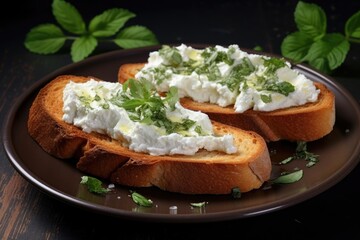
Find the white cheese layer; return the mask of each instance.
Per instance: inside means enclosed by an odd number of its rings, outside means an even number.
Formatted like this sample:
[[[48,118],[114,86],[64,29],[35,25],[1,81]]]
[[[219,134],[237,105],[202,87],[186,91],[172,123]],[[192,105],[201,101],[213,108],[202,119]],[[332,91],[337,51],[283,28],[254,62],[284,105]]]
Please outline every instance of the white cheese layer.
[[[268,67],[264,65],[264,61],[270,57],[254,54],[250,54],[242,50],[236,45],[231,45],[227,48],[220,46],[215,46],[216,53],[226,53],[233,62],[217,61],[216,63],[217,79],[211,79],[198,68],[196,71],[192,71],[202,64],[212,71],[209,66],[204,65],[208,60],[202,54],[204,49],[195,49],[184,44],[175,47],[180,55],[184,64],[179,68],[171,66],[171,62],[158,51],[151,52],[149,56],[148,61],[144,68],[136,74],[135,78],[144,78],[154,83],[158,91],[167,92],[171,86],[177,87],[179,92],[179,97],[189,97],[198,102],[208,102],[216,104],[223,107],[234,105],[235,111],[241,113],[249,109],[260,111],[271,111],[317,101],[320,90],[317,89],[311,80],[292,68],[289,62],[285,62],[284,66],[277,69],[273,74],[269,74]],[[227,81],[238,65],[243,63],[244,59],[250,62],[252,69],[250,74],[246,74],[240,84],[236,85],[236,89],[230,89],[225,82]],[[294,86],[294,91],[287,94],[263,88],[264,80],[278,84],[284,82],[288,82]],[[188,71],[183,71],[186,67]]]
[[[203,134],[199,135],[193,126],[184,135],[177,133],[166,134],[165,129],[131,120],[128,113],[125,109],[114,104],[110,101],[117,93],[122,91],[122,87],[121,83],[100,82],[91,79],[85,83],[77,83],[70,81],[66,86],[63,93],[63,120],[68,123],[73,124],[88,133],[95,132],[106,134],[112,138],[118,140],[131,150],[138,152],[145,152],[154,155],[168,155],[177,154],[192,155],[201,149],[205,149],[209,151],[222,151],[229,154],[234,153],[238,150],[234,145],[232,135],[214,136],[213,133],[212,125],[207,115],[200,112],[193,111],[183,108],[178,101],[174,111],[168,109],[166,113],[168,119],[175,121],[181,119],[187,118],[196,122],[197,126],[200,126]]]

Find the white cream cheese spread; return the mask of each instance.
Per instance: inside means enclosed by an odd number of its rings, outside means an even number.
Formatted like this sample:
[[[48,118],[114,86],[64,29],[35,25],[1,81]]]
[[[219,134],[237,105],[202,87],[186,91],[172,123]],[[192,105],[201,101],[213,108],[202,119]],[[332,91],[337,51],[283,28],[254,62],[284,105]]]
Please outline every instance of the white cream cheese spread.
[[[315,87],[314,83],[296,70],[291,68],[291,64],[283,59],[248,53],[242,50],[236,45],[231,45],[227,48],[219,45],[202,49],[195,49],[184,44],[174,47],[164,45],[159,51],[151,52],[145,66],[136,74],[135,78],[148,80],[155,84],[158,91],[167,92],[171,86],[178,87],[179,97],[189,97],[198,102],[210,102],[223,107],[234,105],[235,111],[241,113],[249,109],[260,111],[271,111],[317,101],[318,96],[320,91]]]
[[[66,86],[63,92],[63,120],[80,128],[87,133],[96,132],[107,135],[114,139],[118,139],[123,145],[136,152],[144,152],[154,155],[170,155],[177,154],[192,155],[202,148],[211,151],[222,151],[229,154],[234,153],[238,150],[234,145],[233,136],[229,134],[221,136],[214,136],[211,122],[206,114],[183,108],[178,101],[178,96],[176,90],[170,88],[170,93],[165,97],[161,97],[154,91],[150,91],[151,86],[142,81],[134,81],[126,86],[118,83],[91,80],[84,83],[77,83],[70,81]]]

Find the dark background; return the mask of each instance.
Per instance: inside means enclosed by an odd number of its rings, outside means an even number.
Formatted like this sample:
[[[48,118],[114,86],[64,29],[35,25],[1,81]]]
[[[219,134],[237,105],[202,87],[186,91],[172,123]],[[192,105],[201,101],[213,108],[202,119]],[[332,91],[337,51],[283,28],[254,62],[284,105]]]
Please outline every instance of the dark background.
[[[235,43],[244,48],[252,48],[256,46],[261,46],[265,52],[280,53],[280,46],[282,41],[287,34],[296,31],[296,27],[293,14],[298,0],[268,0],[239,1],[234,0],[212,1],[197,0],[170,1],[154,0],[156,1],[124,0],[71,0],[67,2],[75,6],[83,16],[87,23],[96,15],[101,13],[105,10],[116,7],[128,9],[138,16],[128,21],[128,25],[142,25],[147,27],[155,33],[161,43],[213,43],[226,45]],[[51,0],[34,0],[30,1],[10,1],[8,6],[1,6],[0,35],[8,43],[0,47],[8,48],[9,42],[15,44],[20,48],[27,32],[36,25],[44,23],[56,23],[51,11]],[[333,0],[304,1],[314,3],[323,8],[327,16],[327,32],[339,32],[343,33],[346,20],[360,9],[360,1],[354,0],[337,1]],[[359,57],[355,54],[360,48],[360,44],[352,44],[349,54],[341,69],[337,69],[333,76],[341,76],[354,77],[355,70],[356,76],[360,76],[360,70],[353,66],[360,65]],[[94,54],[118,48],[115,44],[102,44]],[[351,61],[358,64],[347,64]]]
[[[252,218],[212,223],[178,224],[132,222],[88,212],[58,201],[47,196],[25,181],[14,169],[9,162],[3,148],[0,148],[0,238],[19,239],[201,239],[214,238],[215,235],[225,239],[266,239],[313,239],[324,238],[345,239],[360,239],[358,214],[356,214],[360,191],[359,184],[360,168],[356,168],[338,184],[318,196],[287,209]],[[262,47],[265,52],[280,54],[280,45],[286,35],[296,30],[293,14],[298,1],[253,0],[249,1],[190,1],[88,0],[67,0],[77,8],[87,23],[93,17],[110,8],[118,7],[127,9],[138,15],[126,25],[144,25],[153,31],[161,44],[172,43],[198,43],[226,45],[235,43],[244,48]],[[14,0],[1,4],[0,10],[0,126],[4,125],[4,119],[17,97],[39,79],[59,68],[72,63],[68,46],[55,55],[42,56],[30,53],[24,47],[23,43],[27,32],[32,28],[43,23],[56,23],[51,11],[51,0],[18,1]],[[316,3],[324,9],[328,20],[328,32],[344,32],[345,22],[351,15],[360,10],[360,1],[342,0],[306,1]],[[356,99],[360,100],[360,44],[352,43],[347,57],[343,65],[332,74],[335,79],[349,89]],[[93,55],[119,49],[115,44],[109,43],[99,45]]]

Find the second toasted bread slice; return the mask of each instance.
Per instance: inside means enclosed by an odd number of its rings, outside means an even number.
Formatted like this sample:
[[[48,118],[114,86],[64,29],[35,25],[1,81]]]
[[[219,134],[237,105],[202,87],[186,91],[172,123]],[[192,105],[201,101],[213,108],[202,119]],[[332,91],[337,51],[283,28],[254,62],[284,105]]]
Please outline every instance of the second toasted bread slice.
[[[315,87],[321,91],[317,101],[298,106],[281,109],[268,112],[262,111],[248,110],[242,113],[235,112],[233,106],[221,107],[216,104],[208,103],[200,103],[186,97],[181,99],[181,104],[188,109],[201,111],[209,115],[210,118],[219,122],[244,129],[254,131],[258,133],[268,141],[288,140],[291,141],[313,141],[322,138],[331,132],[335,123],[335,96],[325,85],[319,82],[315,82]],[[118,82],[124,82],[130,78],[134,78],[136,73],[144,67],[145,63],[130,63],[121,65],[118,72]]]

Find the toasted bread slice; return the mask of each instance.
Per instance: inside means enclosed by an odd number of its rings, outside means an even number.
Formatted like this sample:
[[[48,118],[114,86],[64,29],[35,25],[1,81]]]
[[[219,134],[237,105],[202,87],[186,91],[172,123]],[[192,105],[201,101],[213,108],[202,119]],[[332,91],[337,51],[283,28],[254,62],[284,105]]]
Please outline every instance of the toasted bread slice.
[[[181,98],[181,104],[186,108],[201,111],[209,115],[210,119],[229,125],[248,130],[254,131],[258,133],[267,141],[289,140],[290,141],[313,141],[322,138],[331,132],[335,123],[335,96],[323,83],[315,82],[316,87],[320,90],[318,101],[300,106],[286,108],[268,112],[260,111],[248,110],[243,113],[239,113],[235,112],[232,105],[227,107],[221,107],[215,104],[207,103],[200,103],[188,98]],[[121,84],[130,78],[134,78],[136,74],[146,63],[130,63],[120,66],[118,73],[118,80]]]
[[[243,130],[216,122],[213,122],[214,131],[216,135],[232,134],[238,150],[235,154],[227,154],[223,152],[201,150],[194,155],[170,155],[154,156],[144,153],[134,152],[122,146],[120,142],[101,134],[84,132],[79,128],[62,120],[63,112],[63,90],[69,81],[80,82],[89,81],[89,77],[66,75],[62,75],[53,80],[40,90],[29,111],[28,130],[31,137],[48,153],[60,159],[77,159],[76,167],[81,171],[87,174],[104,179],[116,184],[137,187],[147,187],[154,186],[167,191],[189,194],[230,194],[233,188],[239,188],[241,192],[247,192],[261,187],[265,181],[269,180],[272,167],[266,143],[262,137],[254,132]]]

